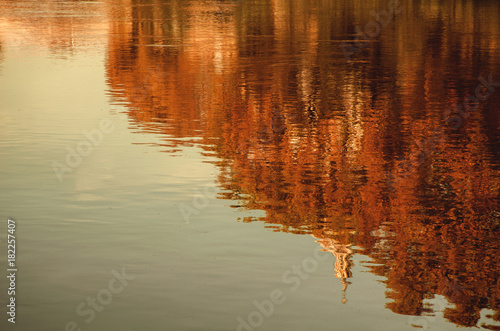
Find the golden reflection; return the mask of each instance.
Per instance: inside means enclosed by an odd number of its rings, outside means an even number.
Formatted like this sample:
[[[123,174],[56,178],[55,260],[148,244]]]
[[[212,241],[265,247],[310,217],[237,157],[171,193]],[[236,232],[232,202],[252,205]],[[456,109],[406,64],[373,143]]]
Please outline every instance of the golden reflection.
[[[117,101],[128,104],[129,114],[145,131],[164,134],[171,152],[188,143],[198,143],[208,153],[218,155],[220,172],[218,183],[224,190],[223,198],[241,200],[245,208],[264,210],[267,216],[259,219],[274,230],[313,235],[324,248],[336,255],[335,274],[344,285],[344,303],[354,246],[376,262],[369,268],[375,274],[385,277],[390,310],[398,314],[421,315],[430,311],[423,301],[440,295],[455,306],[444,310],[444,318],[457,325],[473,326],[478,323],[481,309],[493,309],[492,321],[500,322],[499,248],[500,236],[499,179],[500,91],[485,100],[459,130],[452,130],[443,119],[444,111],[474,92],[479,74],[500,79],[499,43],[500,5],[497,1],[474,2],[470,1],[409,2],[387,27],[383,27],[379,36],[349,62],[345,58],[340,47],[341,42],[353,39],[356,25],[363,25],[373,19],[370,13],[386,7],[386,1],[321,1],[269,0],[234,2],[205,1],[116,1],[109,5],[114,18],[111,24],[107,64],[110,93]],[[424,144],[436,129],[445,137],[431,147]],[[404,171],[405,176],[393,181],[387,180]]]
[[[350,283],[347,279],[353,277],[350,269],[352,265],[350,258],[354,253],[352,249],[350,249],[351,244],[340,244],[337,240],[326,237],[317,241],[324,248],[321,250],[332,253],[336,257],[335,268],[335,276],[340,279],[343,285],[342,292],[342,303],[347,303],[346,292],[347,288]]]
[[[103,43],[107,25],[102,18],[105,13],[102,2],[94,1],[74,1],[38,0],[40,1],[3,1],[0,6],[0,37],[6,46],[15,47],[31,47],[36,44],[37,48],[45,46],[52,54],[63,57],[74,54],[76,49],[94,50],[96,46]],[[94,34],[89,34],[90,30]]]

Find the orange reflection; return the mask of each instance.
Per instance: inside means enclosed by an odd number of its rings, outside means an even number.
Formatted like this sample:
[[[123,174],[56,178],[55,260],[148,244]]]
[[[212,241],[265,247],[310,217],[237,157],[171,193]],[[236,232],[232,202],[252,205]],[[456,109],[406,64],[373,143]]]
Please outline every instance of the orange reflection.
[[[325,249],[336,255],[335,274],[347,288],[354,247],[374,260],[371,272],[386,278],[387,296],[393,300],[386,307],[399,314],[420,315],[430,313],[434,309],[425,305],[425,300],[441,295],[456,307],[443,310],[445,318],[459,326],[477,325],[482,308],[494,309],[493,321],[500,321],[499,254],[500,231],[499,178],[500,93],[493,94],[459,130],[453,130],[442,120],[444,112],[473,92],[480,74],[500,77],[499,44],[500,12],[498,2],[445,1],[429,4],[411,2],[377,38],[350,62],[346,61],[339,46],[341,41],[351,40],[355,25],[372,20],[370,12],[386,7],[385,1],[375,1],[368,7],[365,2],[335,1],[330,2],[281,0],[234,3],[228,2],[188,2],[180,1],[152,1],[114,1],[123,5],[112,23],[107,68],[112,96],[128,105],[129,115],[147,131],[166,135],[167,145],[174,152],[181,144],[198,143],[209,153],[217,155],[220,174],[218,181],[224,192],[222,198],[242,201],[245,208],[264,210],[267,216],[258,219],[277,231],[313,235]],[[440,129],[446,137],[430,149],[422,145],[435,129]],[[393,183],[387,181],[387,174],[397,174],[406,168],[406,177]],[[425,147],[424,159],[417,162],[413,157],[420,154]]]
[[[47,48],[50,53],[64,58],[75,53],[76,50],[92,51],[105,40],[104,35],[107,29],[107,24],[102,18],[105,13],[103,3],[96,1],[68,1],[40,0],[38,1],[4,1],[0,6],[0,37],[6,46],[17,47],[31,47],[31,51],[36,51],[42,46]]]

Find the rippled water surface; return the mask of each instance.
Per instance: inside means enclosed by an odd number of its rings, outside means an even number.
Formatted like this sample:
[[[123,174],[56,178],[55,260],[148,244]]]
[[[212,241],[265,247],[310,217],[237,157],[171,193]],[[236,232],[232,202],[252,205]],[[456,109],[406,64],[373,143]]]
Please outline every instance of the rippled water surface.
[[[7,275],[7,217],[16,220],[16,325],[7,322],[7,277],[0,277],[1,330],[239,330],[454,330],[458,327],[500,330],[500,2],[492,0],[388,0],[207,0],[1,1],[0,6],[0,221],[2,274]]]

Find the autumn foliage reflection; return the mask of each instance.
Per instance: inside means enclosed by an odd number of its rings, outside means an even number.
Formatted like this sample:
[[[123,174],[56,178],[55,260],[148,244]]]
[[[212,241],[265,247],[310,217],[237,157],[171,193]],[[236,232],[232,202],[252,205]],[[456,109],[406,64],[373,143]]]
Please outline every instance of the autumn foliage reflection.
[[[500,89],[481,105],[460,130],[452,130],[443,120],[443,112],[474,91],[479,75],[492,73],[496,80],[500,79],[499,38],[491,31],[500,31],[499,3],[465,1],[411,2],[386,30],[352,62],[346,62],[337,41],[349,39],[356,25],[371,20],[370,13],[385,7],[385,1],[362,2],[358,1],[302,1],[188,2],[180,1],[116,1],[121,6],[112,25],[107,68],[112,97],[128,105],[129,114],[144,130],[167,136],[165,145],[173,152],[182,144],[195,143],[219,159],[219,184],[225,192],[221,198],[242,201],[244,208],[264,210],[267,216],[258,219],[274,230],[313,235],[329,251],[337,255],[336,274],[347,287],[352,253],[357,251],[372,257],[371,271],[386,278],[387,296],[393,300],[386,306],[397,314],[430,315],[435,309],[424,302],[438,295],[455,305],[443,311],[445,319],[462,326],[475,326],[484,307],[495,312],[485,327],[495,330],[494,321],[500,321],[500,218],[499,189]],[[403,180],[388,183],[386,174],[397,174],[402,160],[409,160],[423,148],[421,143],[435,127],[443,130],[446,139],[424,155],[424,161],[412,166]]]
[[[92,35],[87,34],[89,30],[105,32],[107,27],[100,16],[104,15],[104,7],[102,2],[87,1],[83,2],[78,1],[38,0],[36,1],[1,1],[0,6],[0,40],[8,47],[30,47],[35,44],[39,47],[44,47],[53,55],[63,59],[67,59],[78,51],[83,50],[89,55],[105,41],[104,34],[96,33]]]

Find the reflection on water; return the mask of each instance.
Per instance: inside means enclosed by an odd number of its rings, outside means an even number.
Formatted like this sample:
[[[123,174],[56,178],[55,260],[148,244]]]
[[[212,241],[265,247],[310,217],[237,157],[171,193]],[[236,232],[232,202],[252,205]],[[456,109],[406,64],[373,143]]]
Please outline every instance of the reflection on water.
[[[486,87],[481,81],[500,81],[500,3],[495,0],[405,1],[375,33],[360,35],[377,14],[387,10],[389,1],[307,0],[245,0],[237,1],[158,0],[48,1],[0,1],[0,75],[8,68],[10,81],[1,76],[3,138],[2,149],[2,200],[32,211],[22,243],[27,249],[23,287],[26,311],[40,310],[31,323],[55,329],[38,321],[54,320],[62,328],[64,322],[81,317],[74,311],[89,289],[102,286],[93,272],[114,260],[125,261],[141,278],[146,272],[150,283],[138,280],[136,290],[130,288],[132,298],[156,306],[154,311],[140,310],[155,327],[181,325],[186,329],[207,329],[206,321],[220,322],[221,315],[233,324],[233,311],[224,311],[213,303],[214,292],[228,306],[255,289],[251,286],[238,293],[245,275],[231,275],[240,265],[211,264],[215,254],[235,249],[226,242],[225,233],[212,242],[200,239],[206,232],[200,231],[186,244],[161,227],[165,219],[152,219],[144,227],[144,211],[176,213],[157,206],[191,183],[185,177],[168,183],[162,166],[186,146],[199,145],[208,160],[217,160],[219,193],[234,209],[264,211],[265,217],[244,217],[243,222],[260,222],[273,231],[309,235],[336,258],[330,274],[341,283],[342,293],[320,292],[348,305],[357,303],[351,297],[355,254],[369,256],[372,279],[384,279],[390,312],[417,317],[408,320],[417,327],[441,312],[450,325],[477,326],[497,330],[500,323],[499,243],[500,239],[499,173],[500,167],[500,84],[492,83]],[[125,105],[133,127],[161,138],[160,150],[168,153],[144,170],[140,152],[106,147],[85,159],[89,161],[61,185],[48,169],[50,149],[70,141],[76,147],[81,129],[90,130],[95,123],[76,124],[93,106],[87,93],[96,81],[80,76],[86,69],[75,70],[78,88],[65,81],[73,67],[59,64],[77,53],[105,58],[107,93],[116,105]],[[133,163],[129,170],[145,172],[120,184],[121,164]],[[236,256],[256,255],[258,239],[250,240]],[[485,97],[451,113],[455,105],[477,95]],[[129,213],[126,204],[137,200],[141,212]],[[36,71],[51,61],[42,61],[46,55],[60,65]],[[345,47],[363,46],[346,59]],[[28,85],[24,76],[11,77],[34,70]],[[124,315],[118,299],[111,308]],[[249,259],[243,265],[263,267]],[[182,310],[188,317],[170,317]],[[173,310],[165,321],[163,314],[167,308]],[[191,292],[201,288],[205,291],[194,297]],[[211,316],[191,317],[202,311]],[[92,224],[110,224],[104,230]],[[182,250],[200,259],[188,259]],[[88,65],[80,59],[73,66]],[[204,267],[214,268],[199,276]],[[4,69],[4,56],[11,62]],[[203,247],[208,242],[220,247]]]
[[[394,15],[374,39],[348,62],[342,53],[341,44],[356,39],[356,28],[374,20],[372,13],[387,8],[387,1],[344,1],[260,0],[236,2],[224,1],[114,1],[109,10],[111,17],[107,69],[110,92],[116,103],[126,103],[130,115],[144,131],[165,136],[165,151],[174,153],[180,145],[197,144],[220,160],[218,184],[226,190],[221,198],[244,202],[233,207],[266,211],[266,217],[244,221],[262,221],[277,231],[310,234],[337,257],[334,274],[344,283],[344,291],[349,283],[352,253],[361,252],[373,258],[372,273],[385,277],[390,302],[386,307],[401,315],[430,315],[436,308],[425,303],[439,295],[452,304],[443,310],[447,321],[464,327],[477,325],[483,307],[496,311],[483,326],[494,330],[500,318],[499,252],[500,232],[499,179],[500,159],[500,86],[489,87],[491,92],[456,130],[443,119],[446,111],[474,94],[480,76],[500,81],[500,3],[496,1],[401,1],[402,11]],[[429,138],[437,131],[443,134],[429,148]]]
[[[95,50],[97,45],[101,42],[107,24],[104,19],[105,12],[101,2],[91,1],[2,1],[0,8],[0,36],[7,45],[21,47],[24,52],[35,51],[39,46],[44,45],[50,53],[59,58],[66,58],[77,51],[82,50],[90,51]],[[31,45],[37,45],[36,49]]]

